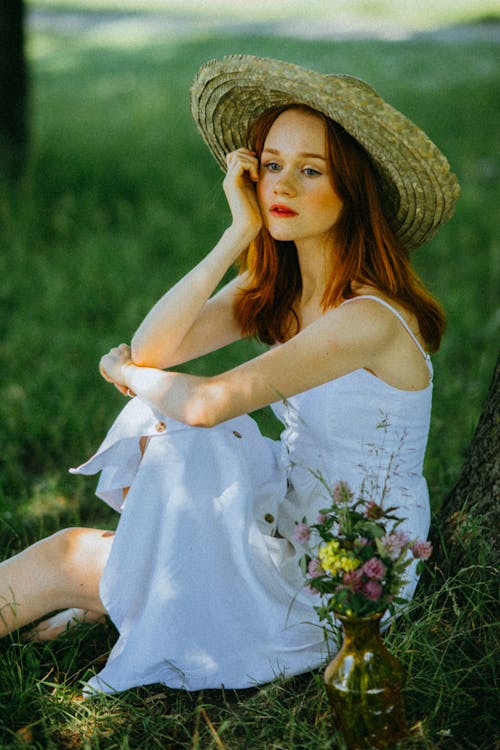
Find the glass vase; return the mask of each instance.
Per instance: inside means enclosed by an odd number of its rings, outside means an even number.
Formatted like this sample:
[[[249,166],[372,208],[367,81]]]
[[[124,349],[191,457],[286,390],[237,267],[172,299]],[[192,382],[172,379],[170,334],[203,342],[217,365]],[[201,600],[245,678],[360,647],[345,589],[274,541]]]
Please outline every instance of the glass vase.
[[[380,622],[383,612],[367,617],[350,617],[336,615],[343,625],[344,639],[341,649],[326,669],[324,675],[326,689],[336,729],[343,735],[348,750],[359,750],[367,748],[390,748],[407,734],[402,691],[406,679],[402,664],[385,648],[380,631]]]

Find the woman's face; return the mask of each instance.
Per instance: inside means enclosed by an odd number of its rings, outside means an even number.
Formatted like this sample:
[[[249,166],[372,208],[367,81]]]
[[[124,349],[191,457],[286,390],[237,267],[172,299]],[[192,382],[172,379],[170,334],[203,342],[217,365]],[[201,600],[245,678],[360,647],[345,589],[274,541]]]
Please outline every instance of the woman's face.
[[[271,127],[264,144],[260,160],[260,174],[257,186],[257,195],[264,223],[273,238],[277,240],[294,241],[299,248],[301,242],[312,240],[322,241],[332,236],[330,230],[336,223],[342,208],[342,202],[334,189],[328,167],[326,129],[321,118],[307,111],[291,109],[280,114]]]

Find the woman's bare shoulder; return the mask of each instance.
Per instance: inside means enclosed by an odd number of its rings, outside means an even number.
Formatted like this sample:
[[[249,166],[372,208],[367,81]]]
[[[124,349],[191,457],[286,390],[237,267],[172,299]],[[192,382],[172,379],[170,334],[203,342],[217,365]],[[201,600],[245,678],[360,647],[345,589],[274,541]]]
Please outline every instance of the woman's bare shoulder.
[[[360,303],[364,301],[363,298],[369,298],[365,301],[370,303],[370,298],[376,298],[385,304],[378,306],[378,313],[374,312],[376,311],[377,300],[372,306],[364,306],[365,311],[372,310],[374,314],[379,314],[382,318],[385,317],[389,320],[390,315],[394,317],[394,310],[401,317],[412,332],[420,342],[423,347],[424,345],[416,315],[405,305],[400,300],[392,298],[377,288],[367,285],[355,287],[355,296],[350,299],[355,300],[359,299]]]

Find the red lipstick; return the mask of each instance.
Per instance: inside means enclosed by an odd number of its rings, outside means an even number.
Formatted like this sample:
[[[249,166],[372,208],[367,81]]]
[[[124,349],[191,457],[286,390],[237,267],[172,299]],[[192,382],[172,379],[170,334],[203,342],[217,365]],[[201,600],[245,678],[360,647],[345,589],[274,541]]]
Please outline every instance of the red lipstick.
[[[273,204],[270,209],[270,213],[274,216],[282,218],[286,218],[295,216],[298,214],[287,206],[282,204]]]

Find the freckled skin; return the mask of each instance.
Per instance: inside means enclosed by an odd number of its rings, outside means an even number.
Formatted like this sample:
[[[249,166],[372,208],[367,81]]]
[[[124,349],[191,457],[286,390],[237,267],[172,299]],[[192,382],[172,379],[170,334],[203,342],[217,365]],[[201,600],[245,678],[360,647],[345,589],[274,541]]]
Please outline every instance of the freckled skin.
[[[320,118],[311,113],[292,109],[281,114],[273,124],[266,139],[261,159],[259,179],[257,186],[257,196],[265,225],[275,240],[294,240],[297,245],[312,241],[316,242],[331,238],[331,229],[338,219],[343,204],[334,189],[326,159],[326,134],[324,124]],[[284,205],[297,213],[293,216],[277,216],[270,212],[274,204]]]

